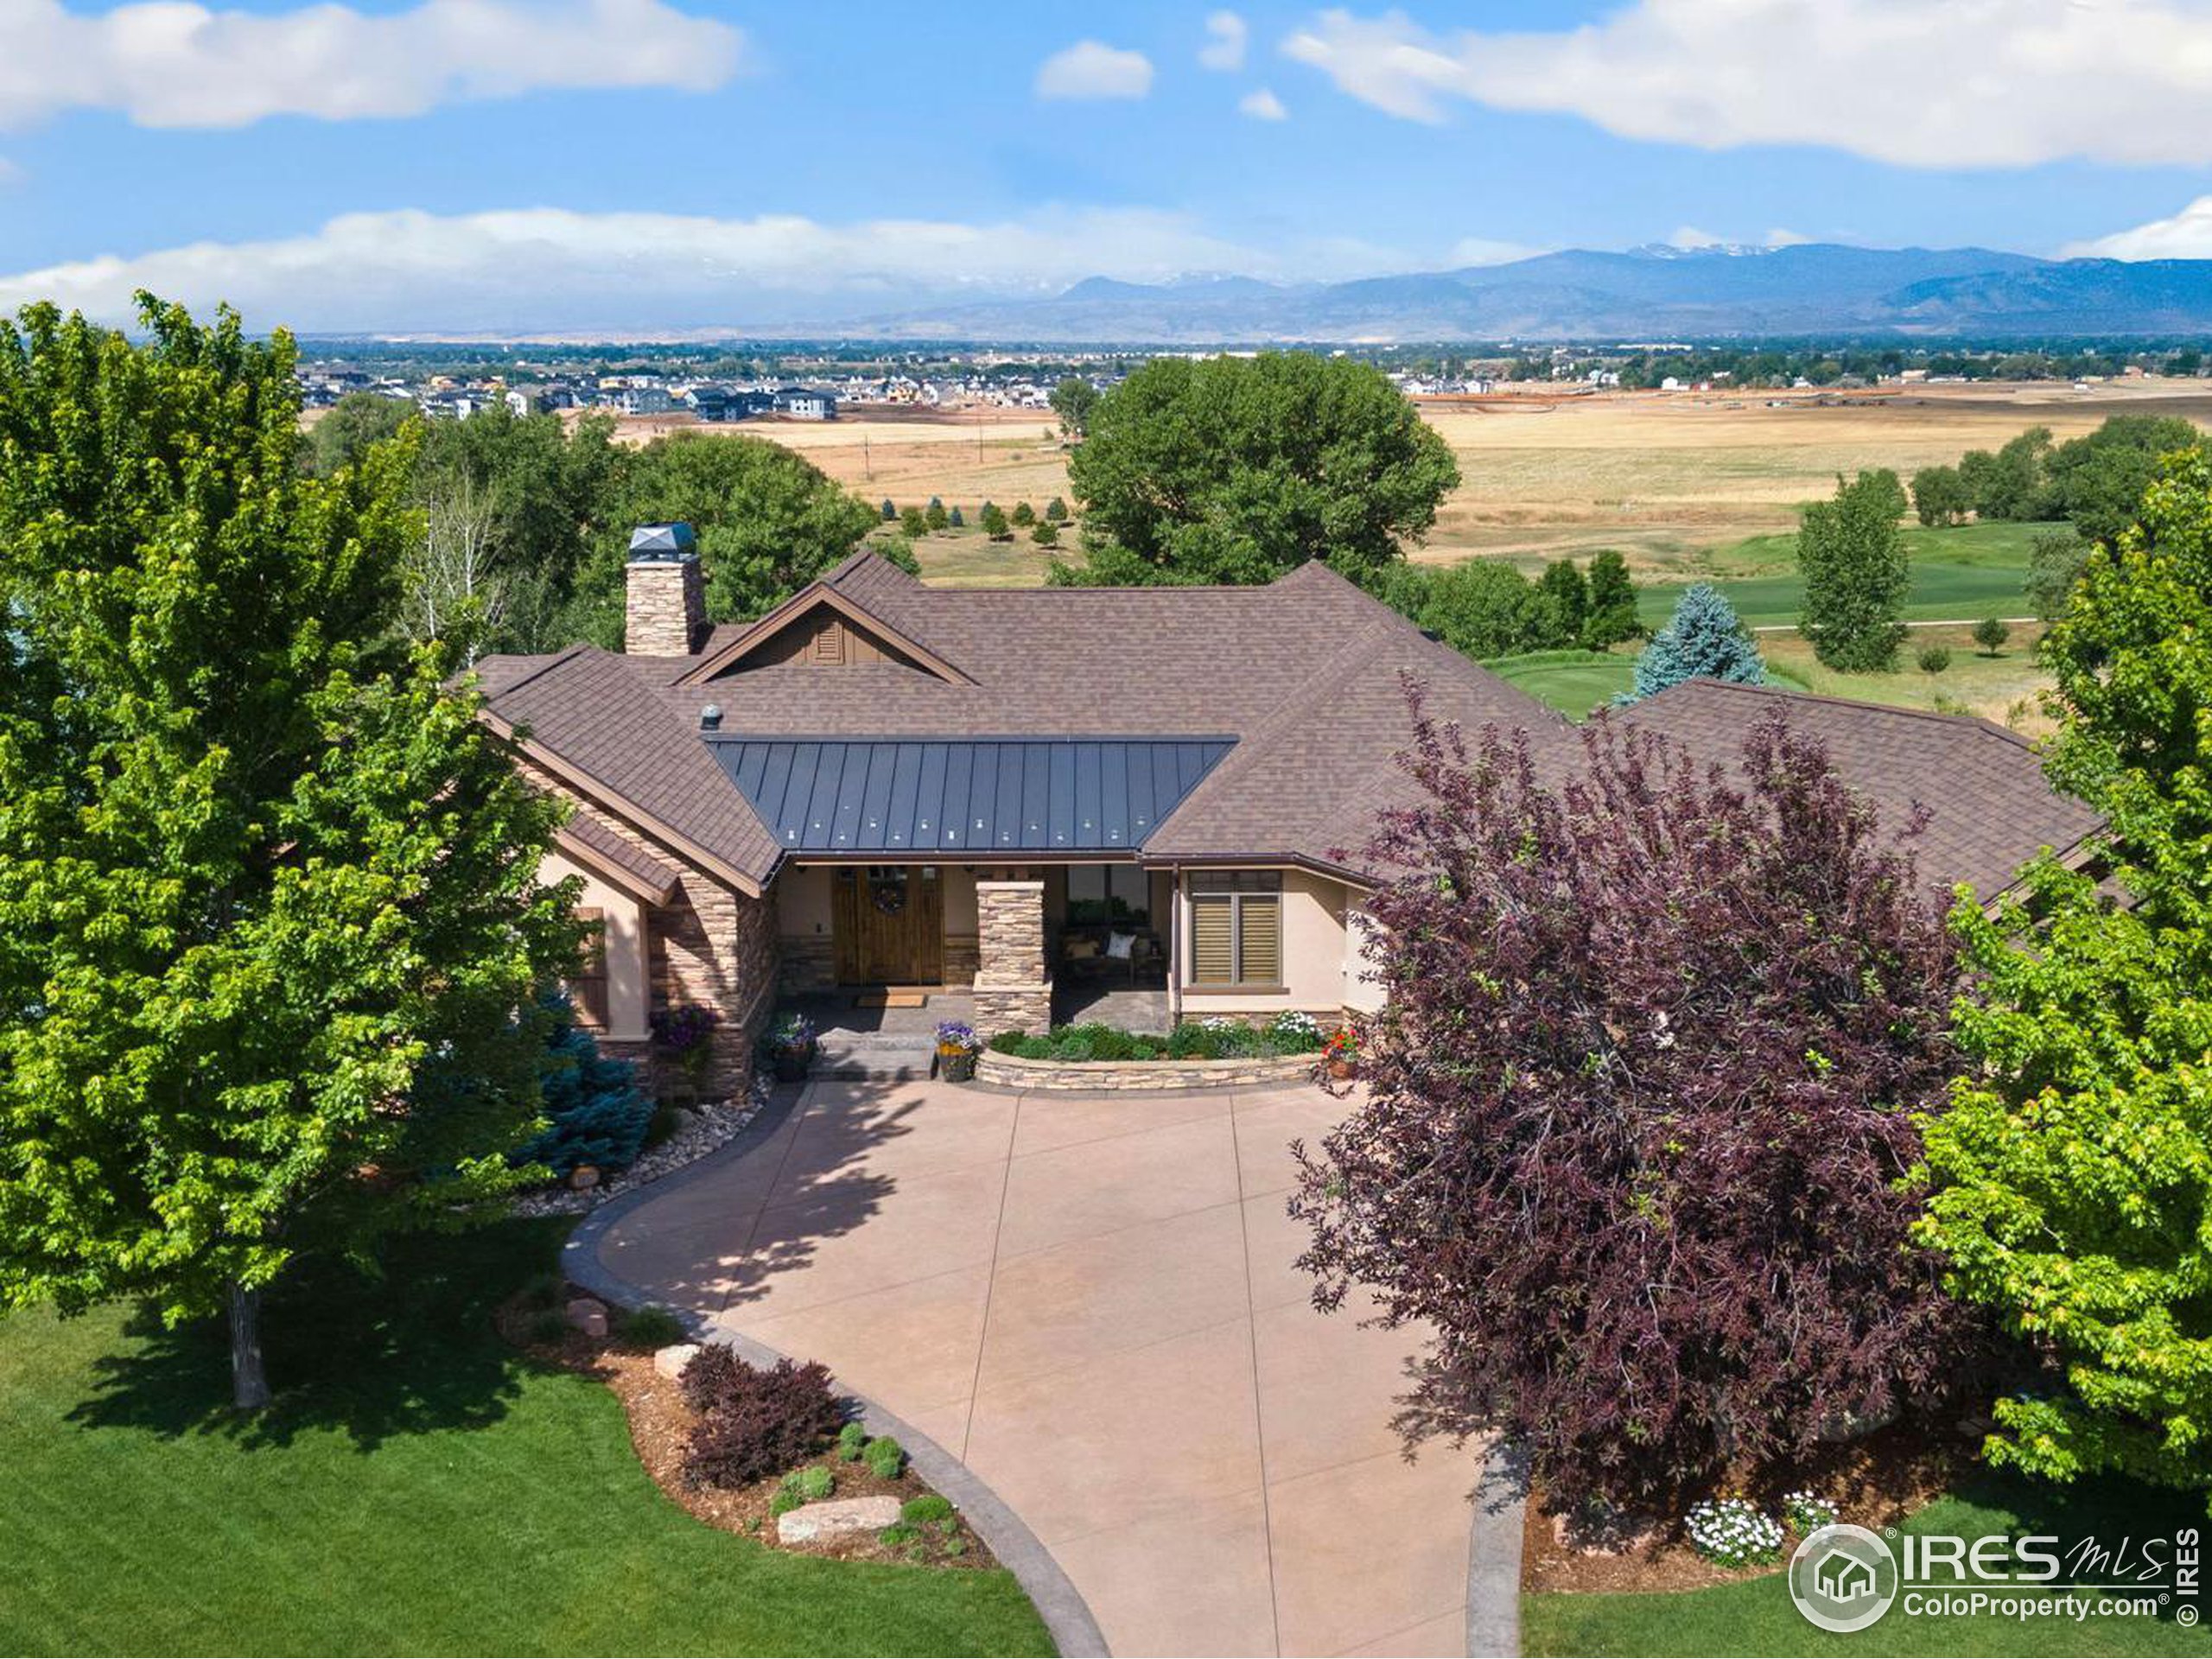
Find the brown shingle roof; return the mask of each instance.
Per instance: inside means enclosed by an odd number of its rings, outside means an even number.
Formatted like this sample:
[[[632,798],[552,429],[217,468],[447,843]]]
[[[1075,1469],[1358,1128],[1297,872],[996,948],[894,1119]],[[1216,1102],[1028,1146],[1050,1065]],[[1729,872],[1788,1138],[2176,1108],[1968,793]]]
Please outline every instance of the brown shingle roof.
[[[2063,854],[2099,825],[2093,809],[2050,788],[2031,744],[2009,729],[1984,720],[1817,696],[1772,687],[1747,687],[1700,678],[1681,683],[1634,706],[1625,717],[1635,726],[1662,732],[1707,760],[1729,764],[1739,756],[1745,731],[1770,710],[1781,708],[1794,730],[1820,739],[1839,775],[1873,802],[1885,827],[1902,828],[1916,807],[1926,806],[1932,817],[1913,846],[1923,876],[1946,886],[1966,880],[1986,899],[2011,885],[2018,868],[2044,847]]]
[[[1572,765],[1580,752],[1571,725],[1549,709],[1420,631],[1323,565],[1306,564],[1265,588],[933,589],[874,556],[855,555],[823,578],[861,607],[974,677],[969,684],[887,662],[828,667],[785,662],[680,685],[702,658],[624,656],[582,646],[547,658],[486,659],[477,671],[497,720],[527,727],[535,741],[597,786],[760,885],[772,876],[781,849],[698,736],[701,709],[719,705],[723,737],[1235,736],[1237,745],[1144,844],[1150,859],[1266,858],[1334,867],[1364,846],[1379,806],[1404,799],[1410,786],[1393,759],[1411,734],[1402,685],[1408,673],[1425,684],[1430,714],[1474,733],[1487,725],[1529,730],[1548,771]],[[1870,794],[1891,823],[1923,801],[1936,815],[1918,848],[1925,874],[1993,892],[2040,845],[2069,846],[2095,823],[2093,813],[2050,792],[2024,742],[1987,722],[1696,681],[1641,703],[1630,719],[1667,733],[1708,760],[1733,762],[1750,724],[1782,697],[1793,722],[1822,737],[1845,780]],[[727,625],[715,631],[709,652],[746,632]]]

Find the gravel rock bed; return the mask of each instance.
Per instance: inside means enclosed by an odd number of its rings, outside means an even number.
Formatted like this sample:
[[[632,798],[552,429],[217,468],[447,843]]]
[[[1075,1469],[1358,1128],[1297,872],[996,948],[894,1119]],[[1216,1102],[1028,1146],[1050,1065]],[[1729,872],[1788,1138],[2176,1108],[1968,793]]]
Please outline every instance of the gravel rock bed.
[[[772,1085],[767,1077],[756,1076],[746,1097],[702,1103],[693,1109],[694,1122],[641,1156],[632,1166],[588,1188],[578,1191],[557,1185],[539,1189],[513,1199],[510,1212],[525,1217],[584,1214],[612,1198],[664,1177],[727,1144],[742,1131],[770,1101]]]

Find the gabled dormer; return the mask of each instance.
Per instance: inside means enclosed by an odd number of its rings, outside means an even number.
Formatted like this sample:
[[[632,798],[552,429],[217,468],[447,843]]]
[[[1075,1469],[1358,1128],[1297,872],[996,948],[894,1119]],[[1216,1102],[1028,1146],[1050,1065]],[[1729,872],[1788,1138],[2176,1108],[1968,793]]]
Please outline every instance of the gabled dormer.
[[[827,581],[817,581],[749,626],[714,646],[677,683],[690,686],[770,665],[790,664],[827,671],[862,664],[889,664],[925,673],[950,683],[974,683],[969,676]]]

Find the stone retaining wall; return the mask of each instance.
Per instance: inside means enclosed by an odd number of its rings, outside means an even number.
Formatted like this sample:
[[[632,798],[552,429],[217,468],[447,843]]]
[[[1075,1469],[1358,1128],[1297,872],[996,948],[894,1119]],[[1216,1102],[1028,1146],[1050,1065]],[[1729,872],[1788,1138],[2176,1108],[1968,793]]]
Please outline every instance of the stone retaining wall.
[[[1319,1059],[1318,1053],[1215,1060],[1180,1060],[1065,1062],[1009,1055],[986,1049],[977,1056],[976,1081],[1023,1090],[1105,1091],[1170,1090],[1304,1081],[1311,1077]]]

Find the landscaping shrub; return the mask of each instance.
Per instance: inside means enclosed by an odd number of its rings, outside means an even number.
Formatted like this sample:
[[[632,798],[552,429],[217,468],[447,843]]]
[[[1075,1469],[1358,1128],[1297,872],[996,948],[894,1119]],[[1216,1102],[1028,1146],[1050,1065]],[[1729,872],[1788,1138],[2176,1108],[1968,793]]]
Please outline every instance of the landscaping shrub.
[[[539,1084],[547,1128],[510,1155],[515,1165],[541,1164],[564,1177],[582,1164],[617,1170],[635,1160],[655,1112],[652,1101],[637,1086],[634,1067],[627,1061],[603,1057],[591,1033],[576,1023],[571,1001],[564,994],[552,991],[540,999],[552,1020],[547,1039],[547,1063]]]
[[[1730,1568],[1772,1564],[1780,1559],[1783,1537],[1782,1526],[1744,1498],[1733,1497],[1695,1504],[1686,1518],[1686,1529],[1696,1554],[1718,1565]]]
[[[900,1548],[918,1543],[923,1539],[919,1529],[902,1521],[880,1530],[877,1535],[879,1543],[887,1548]]]
[[[857,1462],[861,1459],[868,1436],[863,1425],[856,1421],[845,1423],[839,1432],[837,1439],[837,1452],[841,1459],[848,1462]]]
[[[1021,1058],[1045,1058],[1050,1056],[1052,1046],[1047,1039],[1022,1032],[1010,1030],[995,1034],[987,1046],[992,1052]]]
[[[741,1374],[750,1370],[727,1343],[703,1344],[686,1364],[677,1378],[679,1391],[686,1405],[695,1412],[709,1411],[723,1400],[734,1396],[743,1385]]]
[[[883,1437],[869,1440],[865,1449],[864,1458],[871,1472],[880,1478],[887,1480],[895,1479],[903,1469],[906,1459],[903,1448],[894,1438]]]
[[[616,1340],[624,1345],[641,1349],[658,1349],[683,1342],[687,1333],[679,1318],[664,1307],[649,1306],[620,1312],[613,1327]]]
[[[1837,1505],[1808,1491],[1799,1490],[1787,1493],[1783,1501],[1784,1517],[1789,1528],[1802,1538],[1838,1522],[1840,1514]]]
[[[1949,1034],[1958,962],[1942,910],[1896,833],[1838,779],[1821,747],[1776,716],[1754,725],[1728,778],[1651,734],[1620,730],[1601,715],[1583,729],[1584,768],[1556,785],[1541,781],[1529,741],[1493,733],[1465,742],[1418,711],[1409,805],[1386,812],[1365,862],[1406,872],[1371,897],[1385,1008],[1362,1043],[1366,1099],[1302,1159],[1294,1211],[1313,1230],[1305,1257],[1325,1306],[1340,1306],[1356,1285],[1378,1294],[1386,1322],[1434,1331],[1403,1423],[1416,1435],[1483,1426],[1522,1443],[1556,1503],[1654,1503],[1810,1452],[1835,1425],[1936,1411],[1983,1377],[1985,1323],[1943,1294],[1941,1258],[1913,1243],[1922,1139],[1913,1112],[1942,1113],[1957,1057]]]
[[[534,1275],[526,1284],[521,1294],[523,1304],[527,1307],[542,1310],[557,1308],[563,1299],[566,1285],[564,1278],[558,1273],[548,1272]]]
[[[533,1314],[526,1327],[527,1337],[533,1343],[550,1345],[564,1341],[571,1329],[563,1313],[556,1308],[550,1308]]]
[[[1055,1040],[1048,1046],[1048,1057],[1054,1059],[1071,1063],[1087,1062],[1101,1057],[1095,1053],[1092,1045],[1087,1039],[1076,1037]]]
[[[834,1494],[836,1478],[831,1471],[817,1465],[810,1465],[785,1473],[782,1484],[783,1490],[796,1493],[804,1502],[816,1502],[827,1499]]]
[[[787,1359],[764,1371],[731,1357],[729,1365],[715,1364],[701,1371],[702,1382],[695,1386],[692,1375],[717,1347],[703,1349],[684,1372],[687,1397],[710,1380],[715,1387],[689,1437],[684,1461],[684,1478],[694,1485],[740,1486],[784,1471],[815,1455],[838,1433],[843,1417],[827,1370],[817,1362],[798,1366]]]
[[[901,1521],[917,1526],[931,1524],[950,1520],[956,1513],[954,1505],[950,1500],[938,1494],[928,1494],[906,1501],[901,1510]]]

